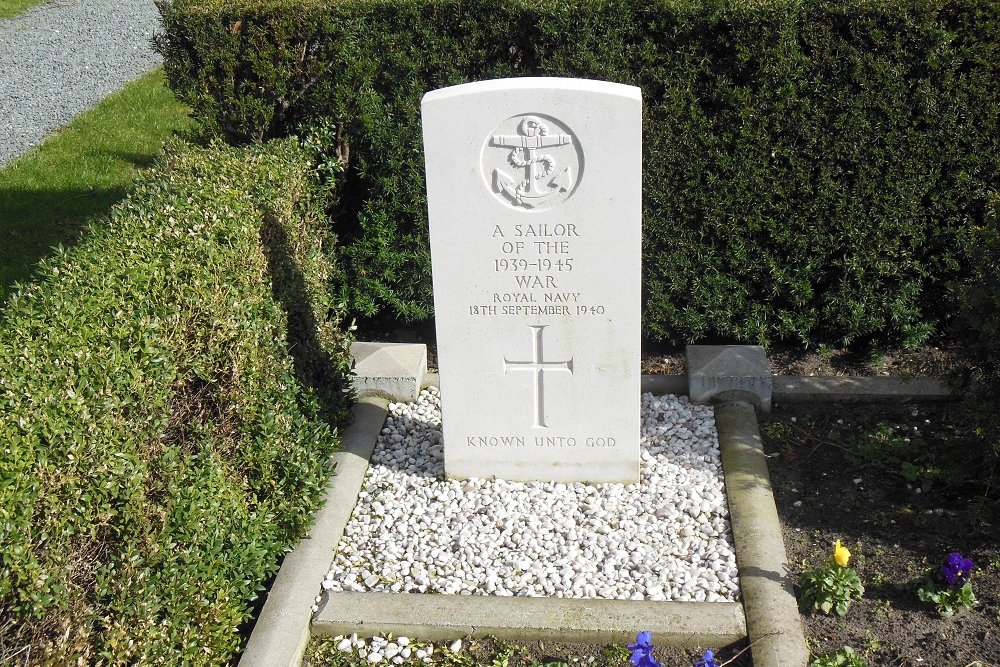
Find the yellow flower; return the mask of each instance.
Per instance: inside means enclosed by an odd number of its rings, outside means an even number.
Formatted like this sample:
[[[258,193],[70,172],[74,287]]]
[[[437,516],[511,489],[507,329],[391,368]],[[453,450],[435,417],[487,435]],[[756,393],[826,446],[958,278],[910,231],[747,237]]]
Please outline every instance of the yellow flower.
[[[834,553],[834,559],[837,564],[842,567],[847,567],[851,554],[849,550],[846,547],[842,546],[840,540],[838,539],[835,544]]]

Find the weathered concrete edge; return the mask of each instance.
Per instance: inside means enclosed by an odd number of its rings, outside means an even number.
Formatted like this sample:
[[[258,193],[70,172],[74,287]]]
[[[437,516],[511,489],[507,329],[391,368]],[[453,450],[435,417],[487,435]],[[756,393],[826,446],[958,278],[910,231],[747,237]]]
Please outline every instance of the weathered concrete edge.
[[[932,377],[924,377],[905,379],[890,377],[839,377],[774,376],[773,396],[775,400],[792,403],[831,400],[846,402],[928,402],[957,400],[961,395],[955,393],[944,379]]]
[[[322,506],[315,516],[315,522],[309,533],[284,560],[239,663],[239,667],[299,667],[310,637],[311,607],[333,559],[333,554],[355,505],[374,446],[387,414],[387,401],[376,396],[358,400],[352,410],[352,423],[343,431],[340,450],[330,458],[336,470],[326,489]]]
[[[395,593],[339,593],[325,594],[324,604],[312,625],[313,636],[389,633],[435,641],[488,636],[511,640],[532,641],[538,640],[595,643],[619,643],[633,640],[638,631],[651,630],[657,644],[687,647],[723,646],[746,637],[746,624],[740,603],[706,602],[663,602],[620,600]]]
[[[809,656],[791,580],[787,571],[787,557],[754,408],[747,400],[716,401],[715,413],[735,548],[748,635],[752,643],[753,663],[756,667],[806,667]]]

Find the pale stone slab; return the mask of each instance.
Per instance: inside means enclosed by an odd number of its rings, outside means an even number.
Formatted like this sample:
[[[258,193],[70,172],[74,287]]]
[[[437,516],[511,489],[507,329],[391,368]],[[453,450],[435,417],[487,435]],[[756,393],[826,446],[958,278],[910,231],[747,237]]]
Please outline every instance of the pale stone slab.
[[[390,400],[405,401],[415,401],[418,395],[426,373],[426,345],[405,343],[356,342],[351,345],[350,351],[353,363],[352,385],[357,397],[376,396]]]
[[[397,636],[416,636],[423,640],[438,641],[470,637],[533,641],[551,641],[625,644],[634,639],[637,627],[652,631],[656,645],[693,647],[698,646],[723,646],[746,637],[746,622],[741,604],[736,602],[687,602],[466,595],[394,593],[338,593],[326,593],[326,602],[311,625],[314,636],[387,633]]]
[[[639,88],[590,80],[527,78],[470,83],[427,93],[422,104],[438,352],[442,398],[446,474],[455,478],[495,476],[512,480],[637,482],[639,474],[639,404],[641,217],[641,101]]]
[[[741,392],[765,414],[771,411],[773,380],[765,350],[759,346],[723,345],[688,345],[686,351],[690,401],[697,404],[707,404],[715,397],[733,392]]]

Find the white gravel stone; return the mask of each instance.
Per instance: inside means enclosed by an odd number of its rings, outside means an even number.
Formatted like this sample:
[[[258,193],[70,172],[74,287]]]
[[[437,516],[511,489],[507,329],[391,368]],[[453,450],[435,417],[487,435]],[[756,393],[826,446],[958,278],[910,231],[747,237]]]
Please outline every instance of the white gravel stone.
[[[512,596],[544,596],[586,598],[734,601],[740,590],[732,541],[713,408],[691,405],[686,397],[642,395],[641,411],[641,480],[639,484],[527,483],[494,479],[444,480],[439,391],[433,387],[422,391],[415,403],[393,403],[381,432],[359,498],[323,587],[335,591],[383,591]]]

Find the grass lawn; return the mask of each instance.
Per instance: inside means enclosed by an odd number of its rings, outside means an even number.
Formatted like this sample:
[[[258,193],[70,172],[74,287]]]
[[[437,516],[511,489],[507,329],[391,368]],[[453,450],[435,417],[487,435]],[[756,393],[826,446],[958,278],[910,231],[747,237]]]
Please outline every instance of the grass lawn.
[[[13,17],[36,5],[42,4],[43,0],[0,0],[0,19]]]
[[[0,308],[11,291],[14,282],[29,279],[37,262],[57,244],[70,245],[80,239],[90,222],[107,213],[113,205],[124,197],[139,170],[150,165],[160,152],[162,141],[191,125],[187,107],[177,101],[166,87],[162,70],[158,69],[132,83],[91,110],[81,115],[38,147],[0,169]]]

